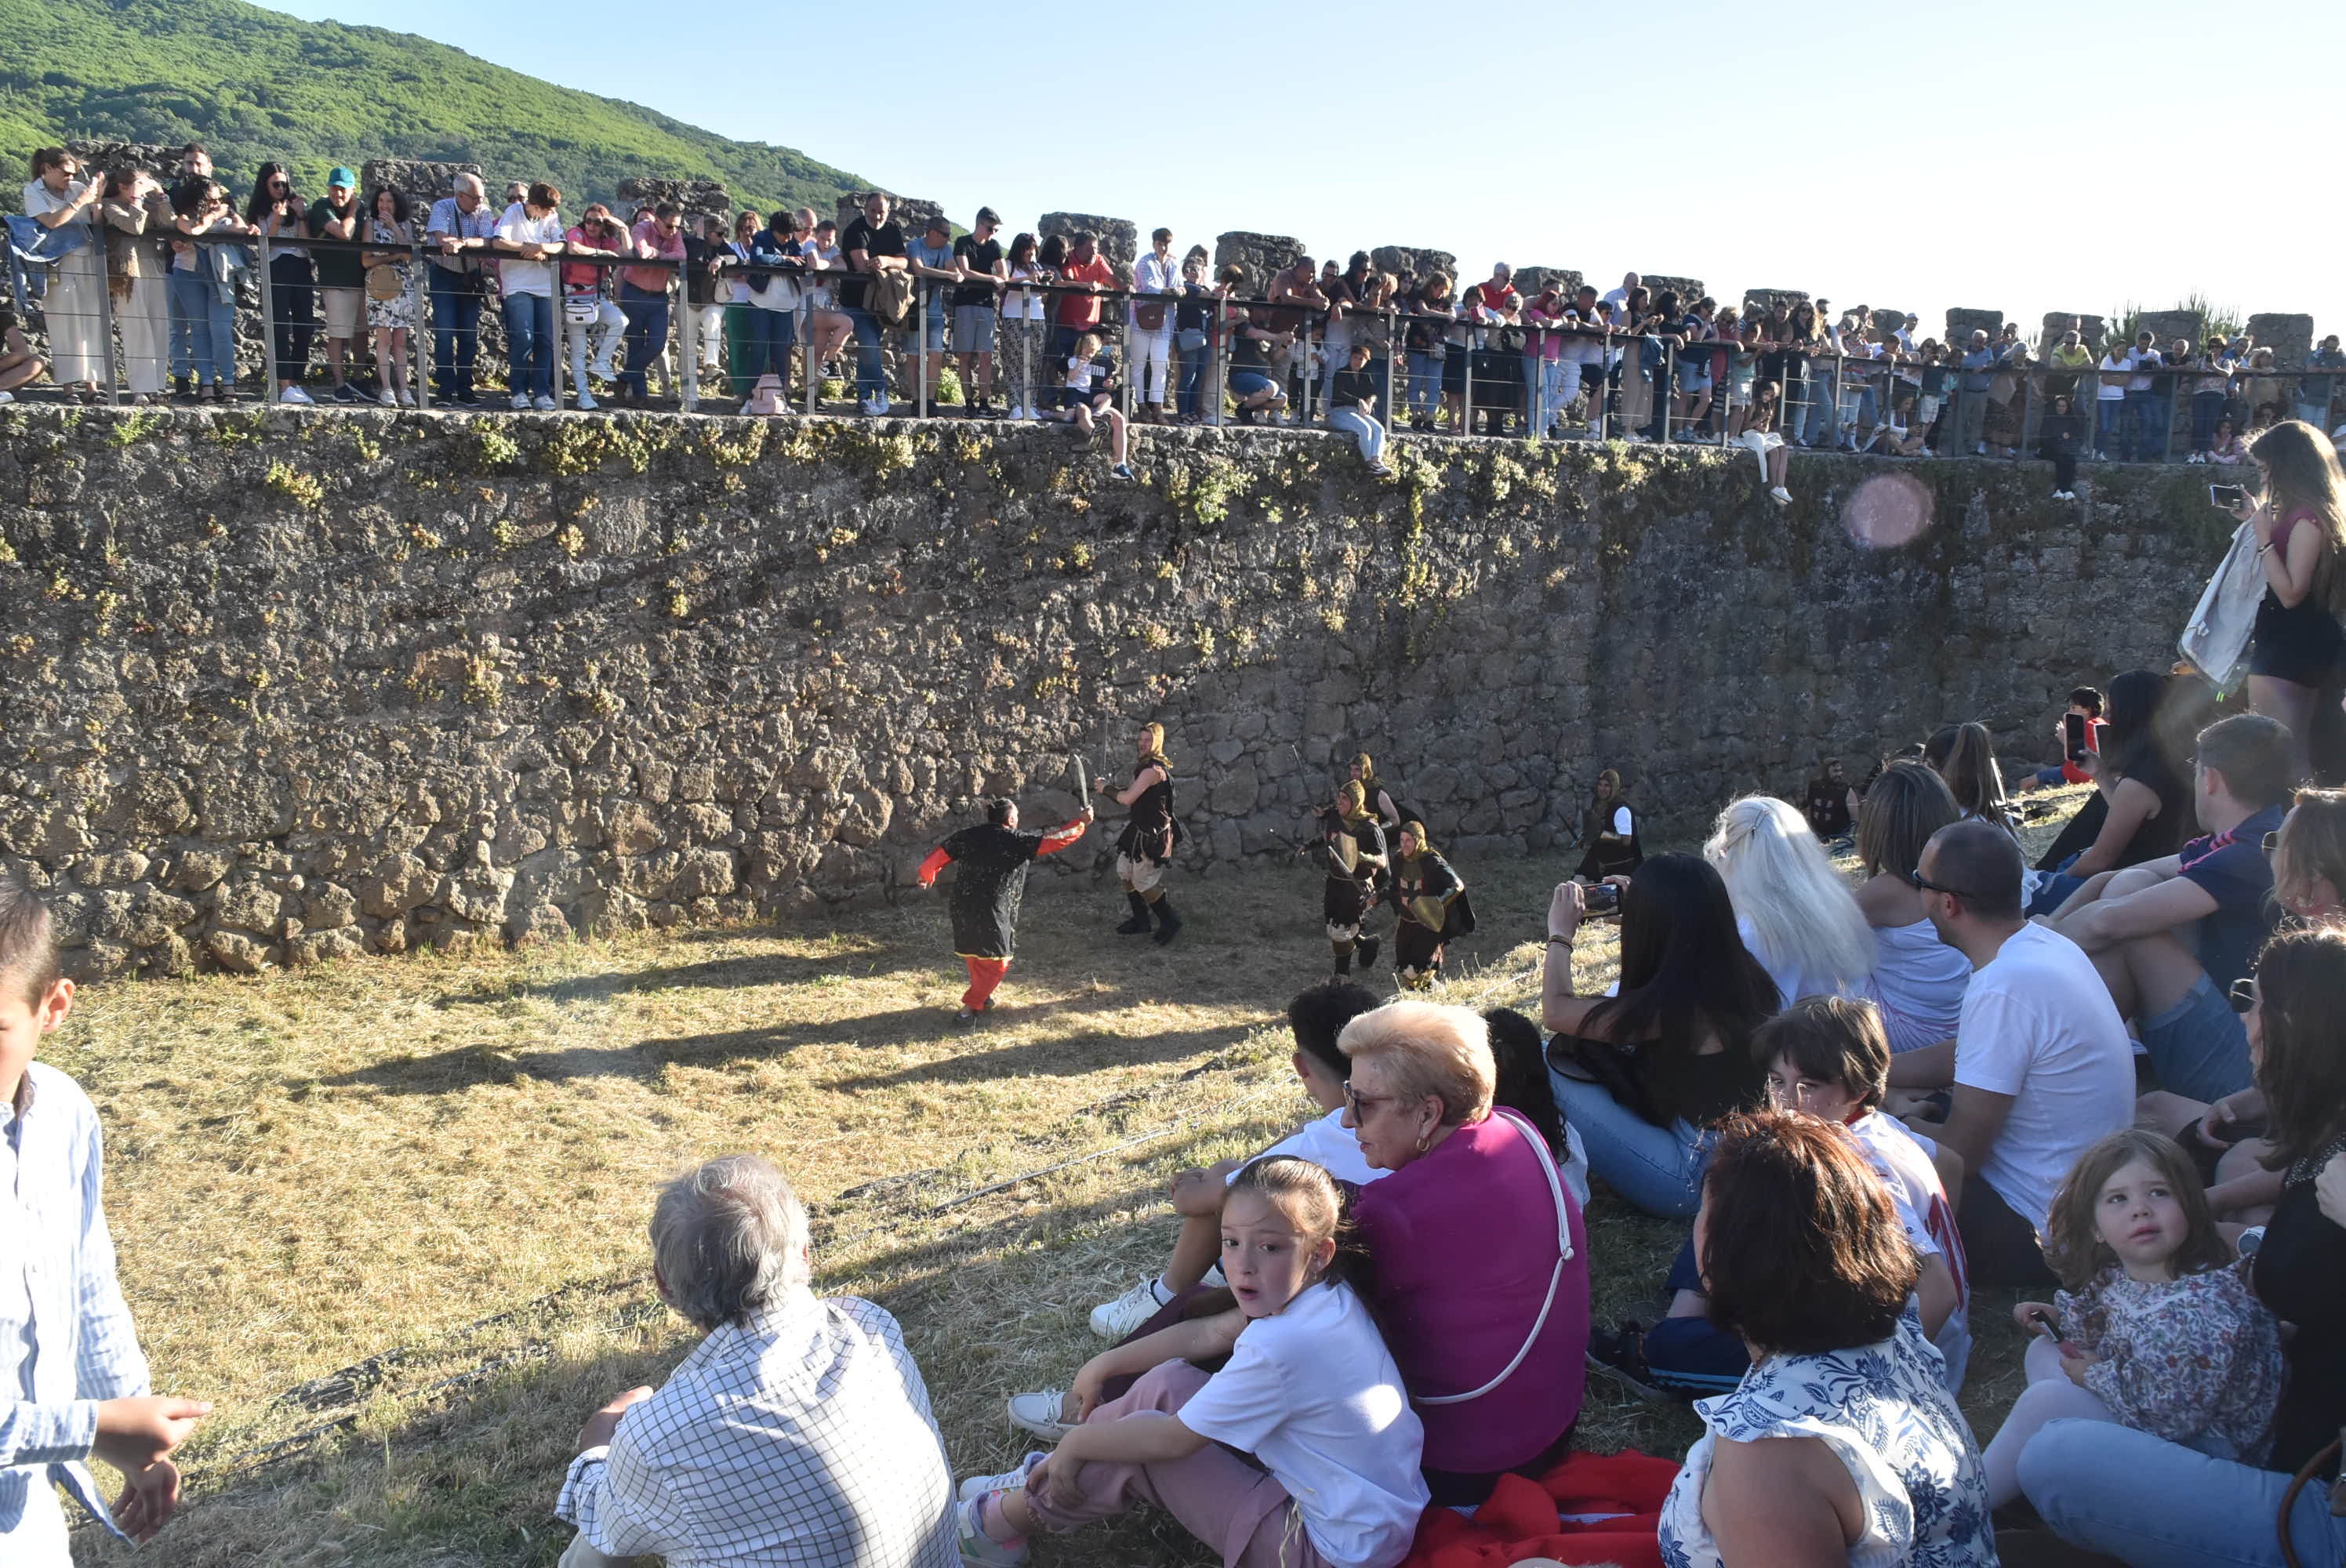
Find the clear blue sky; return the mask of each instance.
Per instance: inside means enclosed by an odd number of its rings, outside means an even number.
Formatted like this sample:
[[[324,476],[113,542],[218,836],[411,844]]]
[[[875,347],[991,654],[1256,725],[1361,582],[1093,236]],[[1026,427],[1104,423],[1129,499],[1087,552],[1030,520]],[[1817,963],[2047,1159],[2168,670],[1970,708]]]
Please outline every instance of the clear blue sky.
[[[2346,330],[2338,156],[2346,132],[2346,6],[2331,0],[1973,0],[1961,6],[1821,1],[1790,10],[1701,1],[1672,6],[1227,5],[854,4],[615,4],[610,0],[270,0],[292,15],[413,31],[566,86],[632,100],[737,138],[782,144],[967,216],[991,203],[1015,229],[1056,209],[1171,226],[1182,245],[1238,228],[1299,235],[1317,257],[1386,243],[1439,246],[1478,277],[1494,259],[1577,268],[1609,287],[1625,269],[1699,277],[1724,300],[1751,286],[1806,288],[1836,302],[1916,310],[1934,333],[1951,304],[2001,309],[2033,329],[2044,311],[2172,305],[2195,290],[2232,309],[2309,311],[2323,331]]]

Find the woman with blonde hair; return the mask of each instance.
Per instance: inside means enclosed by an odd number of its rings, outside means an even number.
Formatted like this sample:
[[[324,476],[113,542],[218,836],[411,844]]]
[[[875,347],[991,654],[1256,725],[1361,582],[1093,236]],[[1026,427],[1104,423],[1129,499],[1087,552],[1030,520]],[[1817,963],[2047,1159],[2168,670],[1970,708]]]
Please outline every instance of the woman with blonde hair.
[[[1964,817],[1989,821],[2011,830],[2012,818],[1990,733],[1984,725],[1974,721],[1940,728],[1925,745],[1923,762],[1943,780]]]
[[[1390,1173],[1358,1192],[1355,1218],[1374,1269],[1373,1306],[1424,1430],[1423,1467],[1435,1505],[1479,1505],[1506,1472],[1535,1474],[1562,1455],[1582,1405],[1589,1320],[1589,1284],[1583,1218],[1540,1133],[1515,1112],[1493,1109],[1497,1074],[1485,1019],[1465,1008],[1403,999],[1354,1017],[1337,1040],[1348,1062],[1344,1115],[1369,1166]],[[1514,1224],[1491,1226],[1492,1214],[1515,1216]]]
[[[2254,437],[2248,448],[2258,479],[2231,509],[2236,517],[2254,524],[2266,590],[2254,623],[2249,692],[2252,708],[2289,727],[2300,775],[2305,773],[2307,738],[2320,690],[2337,669],[2346,641],[2336,616],[2346,605],[2337,567],[2338,551],[2346,542],[2346,482],[2331,443],[2314,427],[2294,420],[2276,424]]]
[[[1702,853],[1726,883],[1744,945],[1775,981],[1782,1006],[1809,995],[1855,996],[1874,965],[1874,941],[1863,911],[1796,808],[1774,797],[1752,795],[1732,801],[1720,814]]]

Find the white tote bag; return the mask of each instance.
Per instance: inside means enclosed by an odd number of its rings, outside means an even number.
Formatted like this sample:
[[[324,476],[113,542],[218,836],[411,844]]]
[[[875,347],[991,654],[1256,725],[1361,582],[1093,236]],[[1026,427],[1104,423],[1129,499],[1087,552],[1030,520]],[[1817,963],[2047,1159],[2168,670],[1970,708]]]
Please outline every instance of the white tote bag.
[[[2254,523],[2243,522],[2237,530],[2228,553],[2208,582],[2177,646],[2181,655],[2210,682],[2219,696],[2232,691],[2245,677],[2254,620],[2268,583],[2259,559]]]

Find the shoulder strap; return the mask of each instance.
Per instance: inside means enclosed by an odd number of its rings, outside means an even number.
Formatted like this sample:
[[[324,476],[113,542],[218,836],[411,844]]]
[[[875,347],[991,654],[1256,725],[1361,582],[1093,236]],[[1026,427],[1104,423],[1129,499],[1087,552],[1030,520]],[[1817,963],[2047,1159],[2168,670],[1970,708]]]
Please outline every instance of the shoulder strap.
[[[1542,1332],[1551,1313],[1565,1265],[1575,1257],[1569,1233],[1570,1211],[1556,1166],[1535,1130],[1517,1113],[1495,1107],[1492,1115],[1506,1119],[1533,1151],[1550,1188],[1556,1214],[1559,1256],[1554,1267],[1543,1306],[1518,1351],[1498,1373],[1483,1386],[1466,1392],[1440,1396],[1414,1395],[1414,1404],[1438,1406],[1460,1404],[1483,1397],[1499,1387],[1522,1365]]]

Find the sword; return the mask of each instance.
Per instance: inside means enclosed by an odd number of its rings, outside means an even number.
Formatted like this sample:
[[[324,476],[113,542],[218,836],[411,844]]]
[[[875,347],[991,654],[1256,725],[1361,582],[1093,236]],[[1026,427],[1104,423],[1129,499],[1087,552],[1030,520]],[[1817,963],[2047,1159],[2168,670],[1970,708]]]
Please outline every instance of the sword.
[[[1088,803],[1089,789],[1085,763],[1080,754],[1074,754],[1071,759],[1073,762],[1076,784],[1076,794],[1078,803],[1079,810]]]

